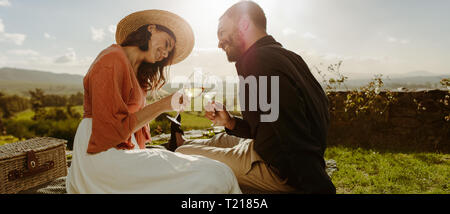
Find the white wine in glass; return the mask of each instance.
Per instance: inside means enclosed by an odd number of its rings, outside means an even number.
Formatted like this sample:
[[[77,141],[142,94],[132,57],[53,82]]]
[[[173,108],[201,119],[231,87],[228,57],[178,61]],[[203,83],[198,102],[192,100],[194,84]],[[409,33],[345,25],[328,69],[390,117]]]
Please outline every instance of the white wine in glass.
[[[217,92],[215,91],[211,91],[204,94],[204,96],[205,100],[210,103],[213,104],[211,103],[215,102],[215,98],[217,94]],[[215,126],[215,123],[211,123],[210,126],[213,127]]]
[[[203,87],[193,87],[189,88],[185,88],[184,87],[183,92],[187,97],[192,98],[200,96],[205,90],[205,88]]]
[[[184,95],[190,99],[193,98],[200,96],[204,91],[205,93],[205,88],[203,87],[205,84],[204,82],[206,78],[202,71],[201,70],[197,70],[191,74],[188,80],[189,81],[184,84],[183,83],[183,88],[181,91]],[[175,119],[179,117],[180,111],[178,111],[177,115],[174,117],[167,116],[167,118],[176,124],[180,125],[182,124]]]

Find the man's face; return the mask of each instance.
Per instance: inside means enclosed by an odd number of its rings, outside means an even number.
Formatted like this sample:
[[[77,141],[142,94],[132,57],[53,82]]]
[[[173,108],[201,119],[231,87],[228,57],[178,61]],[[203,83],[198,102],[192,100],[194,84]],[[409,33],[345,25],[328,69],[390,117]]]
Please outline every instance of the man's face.
[[[235,23],[234,25],[234,21],[227,16],[223,16],[220,20],[218,28],[218,36],[219,42],[218,47],[222,49],[226,52],[227,56],[229,62],[235,62],[242,56],[244,47],[242,40],[239,36],[239,32],[237,27]]]

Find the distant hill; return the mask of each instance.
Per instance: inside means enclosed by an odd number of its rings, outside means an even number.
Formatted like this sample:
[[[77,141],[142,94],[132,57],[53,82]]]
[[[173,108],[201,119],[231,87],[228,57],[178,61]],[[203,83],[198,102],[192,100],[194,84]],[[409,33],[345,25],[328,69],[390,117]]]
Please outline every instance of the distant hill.
[[[440,81],[444,78],[449,78],[450,75],[444,76],[446,75],[437,75],[429,76],[421,75],[415,76],[404,75],[387,78],[382,76],[382,79],[384,84],[384,88],[389,89],[395,89],[403,87],[413,90],[433,89],[442,88]],[[367,85],[367,83],[371,81],[371,79],[352,79],[350,78],[346,84],[349,88],[357,88],[362,86]]]
[[[23,96],[28,96],[28,91],[37,88],[41,88],[48,94],[73,94],[79,92],[83,92],[82,75],[78,75],[40,71],[4,67],[6,68],[0,68],[0,91],[10,94],[17,94]],[[405,75],[397,76],[387,79],[383,77],[384,83],[386,89],[395,89],[403,87],[413,90],[430,89],[440,88],[440,80],[444,78],[450,78],[450,75],[435,75],[424,72],[412,72]],[[346,83],[346,84],[349,89],[358,88],[367,84],[372,79],[352,79],[350,76]],[[177,90],[172,88],[171,89],[170,84],[166,84],[158,94],[164,96]],[[233,88],[238,86],[227,85],[227,91]],[[322,83],[322,79],[318,78],[318,82]]]
[[[41,71],[12,68],[6,68],[0,68],[0,91],[10,94],[16,94],[24,96],[28,95],[28,90],[34,90],[35,88],[39,88],[43,89],[46,93],[51,94],[71,94],[76,93],[83,90],[83,76],[79,75],[63,74]]]
[[[43,71],[30,70],[11,68],[0,68],[0,80],[13,81],[31,82],[36,83],[46,83],[69,84],[82,84],[83,76],[79,75],[68,74],[60,73],[47,72]]]

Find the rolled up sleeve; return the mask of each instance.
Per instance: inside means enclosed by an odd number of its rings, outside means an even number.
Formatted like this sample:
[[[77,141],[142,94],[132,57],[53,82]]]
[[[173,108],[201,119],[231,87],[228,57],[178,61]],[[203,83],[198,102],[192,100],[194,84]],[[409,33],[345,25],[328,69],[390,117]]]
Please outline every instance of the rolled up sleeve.
[[[126,102],[127,97],[123,95],[131,94],[130,93],[131,88],[125,86],[130,85],[125,82],[129,80],[121,69],[119,69],[113,66],[100,66],[95,70],[91,70],[92,73],[90,77],[89,86],[89,90],[91,94],[92,104],[92,132],[89,143],[87,153],[95,153],[105,151],[110,148],[115,147],[123,142],[126,142],[130,137],[137,123],[135,114],[129,112]]]
[[[248,122],[240,118],[236,117],[234,117],[235,121],[235,126],[233,130],[232,130],[225,128],[225,130],[227,134],[243,138],[252,138],[251,134],[251,130],[249,125]]]

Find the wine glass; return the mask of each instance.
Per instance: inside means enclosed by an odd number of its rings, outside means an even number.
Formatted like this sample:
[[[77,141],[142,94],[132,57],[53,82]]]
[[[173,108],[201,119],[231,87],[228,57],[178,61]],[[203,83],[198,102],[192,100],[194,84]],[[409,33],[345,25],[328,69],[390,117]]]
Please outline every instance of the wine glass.
[[[220,90],[222,90],[221,85],[218,78],[214,76],[209,76],[208,80],[208,84],[212,87],[209,87],[207,91],[205,92],[203,96],[204,100],[204,103],[209,103],[213,104],[216,100],[217,95],[219,94]],[[214,122],[210,124],[211,128],[214,128],[215,124]]]
[[[204,99],[205,99],[207,103],[213,103],[215,100],[215,98],[217,94],[217,92],[213,91],[211,91],[204,94]],[[213,128],[215,125],[214,121],[210,126]]]
[[[188,81],[183,84],[183,87],[180,92],[190,99],[200,96],[204,91],[205,93],[205,83],[206,77],[202,70],[196,70],[189,76]],[[176,116],[175,117],[171,117],[167,114],[167,118],[176,124],[180,125],[182,124],[175,119],[179,117],[180,111],[178,111]]]

